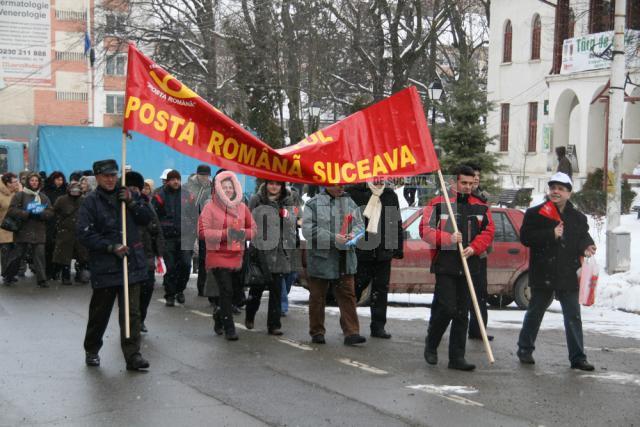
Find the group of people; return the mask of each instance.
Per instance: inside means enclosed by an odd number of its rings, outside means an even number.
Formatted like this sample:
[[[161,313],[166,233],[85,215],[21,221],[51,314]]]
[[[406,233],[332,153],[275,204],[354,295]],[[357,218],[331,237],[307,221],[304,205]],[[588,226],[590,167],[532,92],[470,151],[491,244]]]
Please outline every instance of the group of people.
[[[163,185],[154,191],[152,182],[133,170],[125,174],[125,186],[119,185],[118,166],[114,159],[94,162],[95,190],[83,194],[80,185],[68,184],[67,195],[78,199],[53,202],[40,191],[40,176],[29,175],[21,196],[16,177],[6,173],[1,179],[8,191],[14,188],[7,214],[38,231],[30,233],[40,241],[29,240],[18,231],[6,262],[3,256],[2,275],[9,284],[27,250],[31,249],[38,282],[46,280],[43,257],[47,222],[56,217],[58,234],[71,229],[78,244],[66,245],[67,256],[88,267],[93,290],[84,345],[87,366],[100,366],[99,352],[113,305],[118,298],[122,349],[128,370],[148,369],[150,363],[140,355],[140,331],[146,331],[145,320],[154,286],[158,259],[163,258],[166,268],[163,280],[166,307],[185,302],[184,292],[193,266],[198,272],[198,294],[211,300],[214,333],[234,342],[239,339],[233,316],[239,306],[245,305],[245,327],[253,330],[264,290],[268,290],[267,330],[270,335],[283,335],[282,319],[288,310],[287,294],[305,266],[309,297],[309,334],[314,344],[326,344],[325,307],[328,290],[333,290],[340,312],[340,324],[346,345],[358,345],[367,341],[361,332],[355,303],[365,288],[371,287],[370,337],[390,340],[386,311],[392,260],[403,258],[404,237],[397,193],[383,180],[346,186],[328,185],[304,203],[297,190],[280,181],[265,180],[248,201],[236,174],[220,169],[211,180],[211,168],[202,164],[183,186],[179,171],[167,170],[162,174]],[[431,271],[437,279],[423,356],[429,365],[438,364],[438,345],[450,325],[449,368],[468,372],[476,367],[465,359],[466,338],[481,339],[481,323],[486,327],[487,259],[494,238],[494,226],[485,192],[480,187],[480,167],[463,164],[456,169],[448,194],[440,194],[424,206],[419,235],[431,246]],[[562,304],[572,369],[593,370],[584,353],[576,273],[582,256],[592,256],[596,249],[588,233],[586,218],[569,203],[573,183],[568,175],[559,173],[550,178],[548,200],[557,209],[560,222],[539,214],[542,204],[527,210],[521,232],[521,242],[531,248],[530,273],[531,300],[520,335],[517,355],[523,364],[532,364],[537,334],[544,313],[555,296]],[[483,318],[479,319],[470,308],[470,296],[464,272],[463,259],[471,273]],[[128,269],[130,335],[125,336],[123,275],[125,261]],[[126,243],[122,237],[122,203],[126,212]],[[448,204],[452,205],[454,218],[450,217]]]

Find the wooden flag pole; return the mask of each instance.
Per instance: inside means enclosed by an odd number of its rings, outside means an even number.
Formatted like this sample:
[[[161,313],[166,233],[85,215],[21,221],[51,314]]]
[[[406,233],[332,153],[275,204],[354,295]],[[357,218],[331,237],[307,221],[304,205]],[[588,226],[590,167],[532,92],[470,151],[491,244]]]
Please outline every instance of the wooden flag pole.
[[[495,361],[489,342],[477,299],[467,261],[463,254],[463,248],[462,243],[458,243],[458,249],[461,259],[472,302],[480,330],[485,349],[490,363],[493,364]],[[454,215],[442,173],[439,168],[437,171],[442,191],[447,207],[449,215],[455,233],[459,232],[455,215]]]
[[[130,325],[129,302],[128,262],[128,258],[126,252],[122,260],[123,264],[124,302],[125,335],[125,338],[130,338]],[[125,176],[126,174],[126,145],[127,133],[123,131],[122,142],[122,162],[121,185],[124,189],[126,186]],[[124,200],[121,203],[122,233],[122,245],[126,246],[127,244],[126,209],[126,204]]]

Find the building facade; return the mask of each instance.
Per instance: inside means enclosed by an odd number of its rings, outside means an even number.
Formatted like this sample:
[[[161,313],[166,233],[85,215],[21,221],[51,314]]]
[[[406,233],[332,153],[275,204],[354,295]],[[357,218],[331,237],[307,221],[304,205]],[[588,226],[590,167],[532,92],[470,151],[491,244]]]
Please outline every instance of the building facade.
[[[109,32],[116,34],[119,21],[117,17],[127,12],[128,1],[90,0],[31,0],[27,2],[7,0],[0,11],[0,137],[22,140],[27,133],[24,129],[40,125],[117,126],[122,122],[126,67],[126,51],[122,54],[123,44]],[[98,33],[97,27],[105,30]]]
[[[496,144],[490,148],[499,154],[503,168],[502,183],[505,187],[528,186],[542,192],[550,173],[557,169],[555,147],[565,146],[573,165],[575,186],[579,189],[589,172],[605,167],[606,160],[608,104],[607,96],[610,73],[610,50],[613,34],[613,0],[559,0],[555,3],[539,0],[494,0],[491,4],[491,21],[489,51],[488,97],[496,106],[487,119],[490,134],[497,135]],[[624,140],[640,139],[640,103],[632,102],[640,93],[640,32],[628,31],[627,44],[627,84],[624,90],[628,96],[624,109]],[[623,153],[624,173],[631,173],[640,158],[640,144],[625,144]],[[640,31],[640,2],[627,0],[627,29]]]

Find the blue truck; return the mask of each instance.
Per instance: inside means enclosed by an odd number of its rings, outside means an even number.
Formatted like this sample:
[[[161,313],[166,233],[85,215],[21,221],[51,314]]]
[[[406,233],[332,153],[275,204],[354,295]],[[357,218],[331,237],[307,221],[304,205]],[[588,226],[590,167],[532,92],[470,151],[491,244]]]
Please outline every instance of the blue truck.
[[[26,143],[0,138],[0,174],[10,171],[17,174],[23,170],[44,171],[48,174],[54,171],[61,171],[68,177],[71,172],[79,170],[89,170],[95,160],[114,158],[122,168],[121,159],[122,130],[118,128],[82,127],[66,126],[39,126],[34,138]],[[132,169],[141,173],[144,177],[153,179],[157,186],[160,185],[160,176],[165,169],[177,169],[181,174],[185,183],[188,176],[195,173],[198,164],[203,162],[184,155],[143,135],[134,132],[127,142],[127,163]],[[257,182],[254,177],[239,175],[245,194],[253,194]],[[212,170],[215,174],[216,167],[212,165]]]

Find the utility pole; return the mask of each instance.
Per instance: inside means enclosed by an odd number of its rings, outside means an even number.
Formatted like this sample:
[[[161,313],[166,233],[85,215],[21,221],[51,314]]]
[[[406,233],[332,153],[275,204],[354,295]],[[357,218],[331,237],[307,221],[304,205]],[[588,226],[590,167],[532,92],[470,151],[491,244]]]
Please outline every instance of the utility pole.
[[[625,51],[625,22],[626,0],[615,0],[614,36],[609,95],[609,117],[608,136],[609,140],[607,165],[608,169],[606,178],[607,186],[607,238],[606,269],[609,274],[628,271],[630,267],[630,233],[620,229],[621,200],[622,144],[624,96],[626,58]]]

